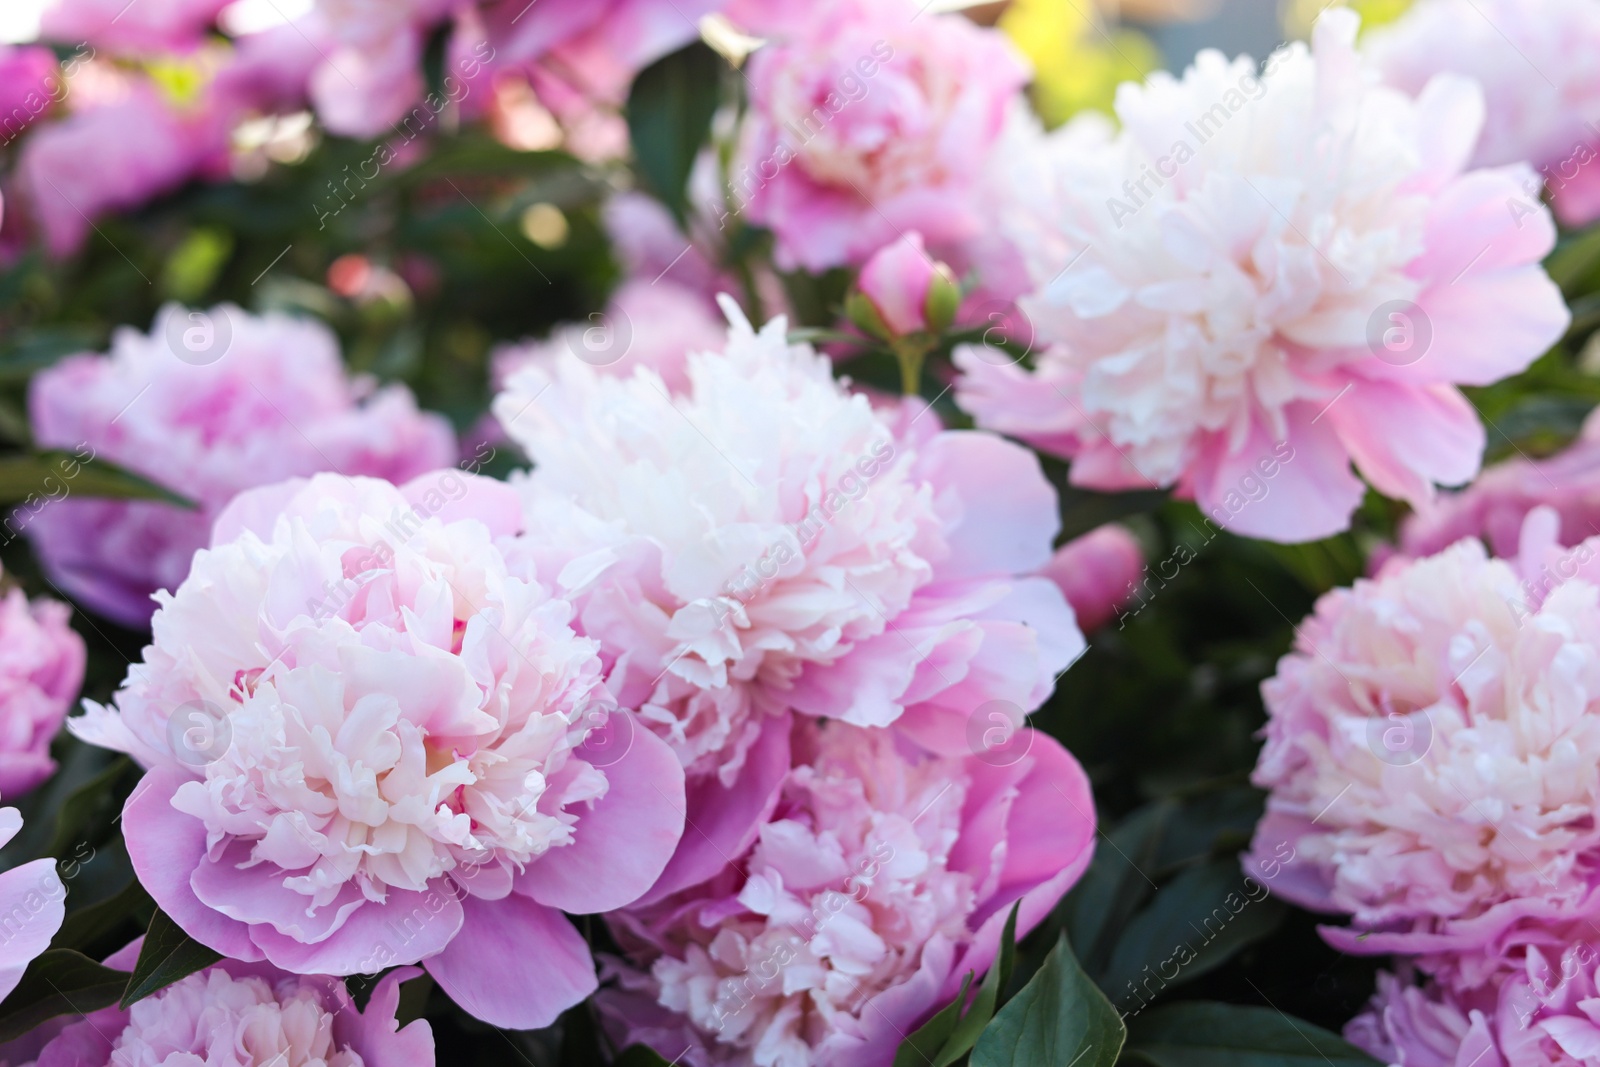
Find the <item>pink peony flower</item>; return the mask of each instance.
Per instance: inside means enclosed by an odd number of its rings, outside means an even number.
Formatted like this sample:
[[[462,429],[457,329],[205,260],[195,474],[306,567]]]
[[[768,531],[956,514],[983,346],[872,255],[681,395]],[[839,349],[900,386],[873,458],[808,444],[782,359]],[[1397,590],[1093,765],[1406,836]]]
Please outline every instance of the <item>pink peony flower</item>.
[[[832,723],[802,723],[794,739],[795,763],[755,843],[706,884],[646,908],[624,910],[608,920],[631,958],[615,966],[620,983],[599,995],[602,1017],[620,1045],[639,1041],[695,1067],[756,1063],[778,1067],[888,1067],[902,1038],[955,997],[967,973],[981,978],[995,958],[1002,928],[1013,904],[1019,903],[1018,936],[1038,923],[1082,873],[1094,850],[1094,808],[1087,780],[1074,758],[1049,737],[1026,731],[1013,761],[932,757],[898,743],[893,732]]]
[[[143,626],[153,610],[151,593],[174,588],[187,576],[191,555],[206,544],[212,520],[237,491],[326,469],[403,480],[456,460],[455,438],[443,418],[419,412],[409,391],[398,385],[377,389],[371,381],[346,376],[333,333],[319,323],[273,314],[257,318],[228,305],[201,314],[170,305],[161,312],[149,336],[124,328],[115,335],[109,356],[72,356],[34,378],[29,395],[32,428],[40,446],[74,450],[79,459],[106,458],[198,502],[198,512],[158,502],[70,499],[72,485],[26,520],[25,527],[52,581],[95,610],[129,626]]]
[[[434,1039],[427,1021],[417,1020],[400,1029],[396,1019],[400,983],[421,973],[413,968],[399,968],[381,978],[364,1010],[359,1009],[341,981],[326,977],[300,977],[263,964],[227,960],[179,981],[123,1011],[114,1006],[90,1013],[61,1027],[44,1042],[33,1067],[148,1067],[204,1064],[208,1067],[432,1067],[435,1061]],[[105,961],[113,968],[132,972],[143,941],[142,937]]]
[[[1600,126],[1600,81],[1591,59],[1600,45],[1600,8],[1588,0],[1420,0],[1393,24],[1377,28],[1362,46],[1390,84],[1416,94],[1437,74],[1447,72],[1473,78],[1484,88],[1487,121],[1473,158],[1475,166],[1493,166],[1529,161],[1543,176],[1527,187],[1525,199],[1538,200],[1540,180],[1552,191],[1556,214],[1569,225],[1584,225],[1599,216]]]
[[[1085,643],[1057,586],[1032,574],[1047,562],[1059,522],[1056,498],[1030,452],[984,433],[942,431],[931,417],[896,435],[888,417],[833,379],[830,362],[804,345],[789,346],[782,318],[757,333],[725,299],[733,328],[725,352],[690,354],[685,391],[675,400],[658,373],[641,366],[628,379],[603,374],[575,359],[523,369],[493,406],[506,431],[536,463],[520,484],[529,525],[525,539],[507,550],[558,583],[562,596],[576,604],[578,631],[600,641],[612,691],[672,747],[691,776],[691,817],[702,832],[688,838],[656,895],[699,882],[745,846],[785,767],[788,712],[898,729],[941,754],[966,754],[984,734],[979,710],[1000,708],[1012,728],[1043,702]]]
[[[8,144],[59,100],[63,92],[55,57],[48,49],[40,47],[15,47],[0,44],[0,144]]]
[[[688,384],[686,368],[690,353],[721,349],[727,332],[701,295],[672,283],[632,280],[620,286],[606,309],[581,322],[557,327],[547,340],[500,347],[492,357],[495,387],[503,389],[517,372],[527,366],[555,367],[562,361],[577,359],[604,374],[627,377],[641,366],[655,371],[672,393],[682,391]]]
[[[109,213],[134,208],[175,190],[202,172],[223,170],[228,154],[228,128],[211,108],[201,105],[189,108],[176,107],[152,84],[134,81],[120,99],[89,107],[35,130],[23,143],[18,164],[18,180],[51,254],[65,257],[78,249],[94,228],[94,221]]]
[[[1025,61],[1000,32],[976,26],[960,16],[918,11],[911,1],[827,0],[790,36],[758,51],[750,60],[751,118],[732,166],[730,181],[734,209],[776,233],[778,265],[815,271],[862,262],[906,231],[917,230],[935,250],[980,237],[984,225],[976,192],[989,156],[1030,73]]]
[[[28,965],[46,950],[65,917],[66,889],[57,873],[54,859],[41,858],[0,873],[0,998],[8,996],[20,982]],[[7,844],[23,826],[23,819],[16,808],[2,808],[0,812],[0,846]]]
[[[87,43],[97,48],[120,53],[163,53],[187,51],[201,44],[215,25],[217,16],[232,0],[162,0],[158,3],[130,3],[126,0],[53,0],[41,16],[41,37],[72,46]]]
[[[134,870],[159,905],[194,938],[236,960],[269,962],[293,973],[349,975],[420,961],[462,1008],[497,1027],[542,1028],[595,989],[588,947],[560,912],[599,913],[634,901],[656,881],[683,831],[683,775],[670,749],[646,730],[617,746],[616,704],[602,684],[596,645],[568,628],[572,610],[538,583],[513,577],[492,541],[520,527],[517,496],[502,484],[449,470],[425,476],[400,489],[380,480],[326,474],[242,493],[218,518],[212,541],[175,594],[160,593],[152,643],[115,697],[115,708],[94,704],[70,726],[84,740],[131,754],[149,771],[124,808],[123,828]]]
[[[1379,491],[1425,505],[1436,485],[1465,483],[1479,471],[1485,431],[1457,384],[1484,385],[1521,370],[1563,334],[1570,316],[1539,262],[1554,243],[1554,226],[1542,207],[1507,211],[1532,173],[1524,166],[1465,171],[1482,121],[1481,93],[1464,79],[1441,75],[1415,98],[1379,85],[1354,49],[1357,16],[1335,8],[1318,19],[1311,49],[1292,44],[1269,59],[1263,76],[1251,61],[1203,51],[1181,80],[1162,73],[1118,92],[1119,134],[1095,117],[1071,124],[1016,164],[1019,196],[1042,205],[1031,224],[1011,233],[1032,268],[1036,292],[1022,303],[1045,342],[1032,373],[1001,352],[973,347],[959,351],[958,399],[981,423],[1073,459],[1073,484],[1103,490],[1172,485],[1210,514],[1278,448],[1292,456],[1264,499],[1226,520],[1238,534],[1284,541],[1314,540],[1344,530],[1366,490],[1350,463]]]
[[[861,296],[868,302],[871,314],[857,324],[865,328],[870,321],[874,332],[893,337],[917,333],[939,334],[948,329],[961,299],[959,286],[947,265],[933,261],[925,251],[921,234],[912,232],[875,253],[861,270],[857,284]]]
[[[30,602],[20,589],[11,589],[0,602],[0,796],[12,799],[41,785],[57,768],[49,753],[51,742],[59,731],[82,685],[87,658],[83,640],[69,627],[70,608],[48,598]]]
[[[1072,540],[1060,548],[1040,573],[1058,584],[1071,605],[1081,628],[1087,633],[1093,632],[1111,620],[1133,597],[1132,587],[1141,577],[1144,567],[1144,553],[1137,539],[1121,525],[1108,524]]]
[[[1592,934],[1569,942],[1526,946],[1487,985],[1460,991],[1445,983],[1411,984],[1406,976],[1378,975],[1378,990],[1367,1010],[1346,1025],[1345,1038],[1386,1063],[1407,1067],[1573,1067],[1595,1063],[1600,1033],[1594,1010],[1600,993],[1600,952]]]
[[[1480,543],[1466,539],[1432,558],[1393,561],[1375,578],[1323,596],[1263,693],[1269,717],[1254,782],[1271,792],[1246,865],[1274,875],[1273,889],[1308,908],[1352,915],[1351,927],[1324,928],[1324,936],[1343,952],[1427,954],[1429,971],[1455,973],[1470,986],[1529,931],[1600,916],[1600,570],[1600,538],[1565,551],[1557,545],[1558,515],[1540,508],[1529,517],[1516,561],[1491,559]]]
[[[531,12],[518,0],[482,0],[472,11],[456,48],[459,53],[480,41],[490,45],[496,70],[521,69],[534,74],[533,83],[560,114],[562,97],[571,96],[612,104],[622,103],[634,75],[646,65],[699,38],[698,19],[718,9],[727,0],[540,0],[540,8]]]
[[[447,20],[454,9],[465,5],[459,0],[317,0],[317,36],[328,42],[324,57],[311,76],[311,94],[324,125],[337,134],[367,138],[378,136],[402,120],[425,96],[422,61],[429,33]]]
[[[1434,505],[1407,519],[1401,530],[1399,550],[1412,557],[1434,554],[1463,537],[1482,537],[1496,556],[1516,556],[1523,521],[1533,509],[1542,505],[1555,508],[1561,518],[1560,542],[1571,545],[1600,533],[1600,417],[1590,415],[1578,440],[1561,453],[1542,461],[1516,457],[1489,468],[1463,491],[1442,496]]]

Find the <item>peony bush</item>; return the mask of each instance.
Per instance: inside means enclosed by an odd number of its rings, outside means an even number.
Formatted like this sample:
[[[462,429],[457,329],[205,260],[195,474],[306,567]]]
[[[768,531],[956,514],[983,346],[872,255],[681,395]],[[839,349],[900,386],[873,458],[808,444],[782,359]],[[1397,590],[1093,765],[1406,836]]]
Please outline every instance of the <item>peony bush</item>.
[[[571,1067],[1600,1067],[1600,255],[1595,0],[1424,0],[1277,5],[849,0],[32,0],[0,10],[0,972],[0,1067]]]

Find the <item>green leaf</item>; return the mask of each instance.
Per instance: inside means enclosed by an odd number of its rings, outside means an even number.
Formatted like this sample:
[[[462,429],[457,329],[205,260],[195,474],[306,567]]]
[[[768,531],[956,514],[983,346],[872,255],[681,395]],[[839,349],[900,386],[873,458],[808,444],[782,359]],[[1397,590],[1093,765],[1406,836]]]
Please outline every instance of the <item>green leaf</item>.
[[[192,939],[163,912],[157,909],[152,919],[136,965],[120,1004],[123,1009],[181,979],[221,960],[220,954]]]
[[[52,947],[30,963],[18,985],[0,1006],[0,1043],[14,1040],[46,1021],[61,1015],[93,1012],[114,1004],[128,982],[128,974],[107,967],[73,950]]]
[[[1105,847],[1097,847],[1091,865],[1068,896],[1064,907],[1065,931],[1071,943],[1081,948],[1083,963],[1090,972],[1098,975],[1107,964],[1117,936],[1155,887],[1150,879],[1166,828],[1177,807],[1172,801],[1159,801],[1134,812],[1106,834]]]
[[[1236,859],[1213,861],[1185,871],[1157,892],[1150,905],[1131,920],[1118,941],[1100,985],[1123,1009],[1133,1007],[1171,987],[1214,970],[1250,943],[1272,933],[1281,921],[1286,909],[1279,901],[1267,897],[1265,887],[1258,881],[1247,882]]]
[[[72,850],[75,845],[97,836],[91,832],[97,811],[109,819],[109,813],[120,809],[115,790],[118,781],[134,769],[133,761],[121,755],[96,776],[77,788],[60,804],[51,840],[44,855],[60,857]]]
[[[670,1067],[668,1062],[651,1048],[641,1045],[633,1045],[622,1051],[612,1062],[614,1067]]]
[[[54,940],[56,944],[81,950],[144,908],[152,905],[152,900],[139,882],[135,878],[111,897],[68,914]]]
[[[1066,939],[1060,940],[1033,979],[1001,1010],[979,1039],[970,1059],[971,1067],[1036,1067],[1047,1064],[1065,1067],[1113,1067],[1125,1039],[1124,1025],[1112,1005],[1080,968]]]
[[[140,476],[126,471],[104,460],[62,451],[46,451],[29,454],[0,457],[0,505],[22,505],[32,511],[19,511],[15,520],[25,525],[27,515],[41,510],[57,500],[71,496],[155,500],[190,508],[194,506],[189,500]]]
[[[38,371],[50,367],[67,355],[92,351],[101,346],[105,333],[97,328],[65,325],[31,329],[14,332],[0,348],[0,382],[21,382]]]
[[[986,975],[975,996],[971,1007],[962,1018],[935,1059],[934,1067],[949,1067],[970,1051],[993,1018],[1000,1005],[1000,998],[1009,983],[1015,960],[1015,928],[1020,901],[1013,906],[1001,935],[999,957]],[[957,1002],[964,1002],[964,997]]]
[[[1286,1015],[1274,1008],[1203,1002],[1185,1002],[1159,1008],[1132,1018],[1127,1054],[1157,1067],[1375,1067],[1376,1061],[1332,1033]]]
[[[673,214],[682,226],[686,221],[686,188],[698,152],[708,138],[719,101],[724,62],[705,44],[697,42],[646,67],[634,80],[625,109],[638,170],[650,190]]]
[[[957,996],[926,1023],[904,1039],[898,1048],[892,1067],[914,1067],[927,1063],[944,1049],[954,1033],[970,990],[973,974],[969,971],[964,978],[962,986]]]

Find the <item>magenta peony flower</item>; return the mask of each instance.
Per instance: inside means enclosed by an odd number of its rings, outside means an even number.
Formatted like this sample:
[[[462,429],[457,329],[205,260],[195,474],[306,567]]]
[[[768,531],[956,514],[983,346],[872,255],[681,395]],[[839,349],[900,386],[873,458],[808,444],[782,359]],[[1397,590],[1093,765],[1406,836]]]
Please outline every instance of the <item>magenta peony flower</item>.
[[[990,153],[1029,74],[1027,63],[1000,32],[976,26],[960,16],[918,11],[910,0],[825,0],[792,35],[758,51],[750,60],[751,120],[731,168],[731,209],[776,232],[778,265],[815,271],[860,263],[907,231],[917,230],[934,249],[978,238],[984,226],[977,191]]]
[[[419,1019],[400,1029],[396,1019],[400,983],[422,972],[400,967],[381,978],[364,1010],[359,1009],[341,981],[326,977],[300,977],[263,964],[227,960],[183,979],[121,1011],[114,1005],[65,1024],[46,1024],[56,1031],[43,1042],[33,1067],[148,1067],[204,1064],[208,1067],[432,1067],[436,1059],[430,1024]],[[113,968],[132,972],[143,941],[142,937],[105,961]],[[28,1053],[15,1045],[3,1051]],[[39,1042],[37,1033],[22,1040]]]
[[[1402,527],[1399,550],[1412,557],[1434,554],[1463,537],[1482,537],[1496,556],[1511,557],[1517,554],[1521,528],[1528,513],[1543,504],[1554,508],[1561,516],[1560,542],[1569,545],[1600,534],[1600,417],[1590,415],[1579,438],[1560,454],[1539,461],[1516,457],[1489,468],[1464,491],[1442,496],[1434,505],[1409,518]]]
[[[15,47],[0,44],[0,145],[8,144],[64,96],[64,87],[59,77],[56,59],[50,50],[40,47]]]
[[[67,45],[87,43],[96,48],[114,52],[155,54],[187,51],[200,45],[215,25],[217,16],[232,0],[162,0],[158,3],[130,3],[126,0],[53,0],[41,16],[41,37]]]
[[[628,377],[640,366],[656,372],[670,391],[677,393],[688,387],[686,366],[690,353],[719,350],[726,342],[726,330],[704,297],[677,284],[636,279],[623,283],[605,310],[591,315],[587,321],[557,327],[548,339],[499,347],[492,358],[495,387],[504,388],[518,371],[527,366],[555,367],[561,361],[575,358],[605,374]]]
[[[1560,519],[1552,510],[1538,509],[1529,517],[1517,561],[1491,559],[1479,542],[1466,540],[1426,560],[1395,559],[1375,578],[1323,596],[1263,693],[1270,719],[1253,781],[1271,792],[1246,867],[1272,874],[1274,891],[1309,908],[1352,915],[1352,925],[1323,930],[1329,942],[1346,952],[1420,954],[1429,971],[1460,974],[1459,984],[1475,985],[1507,950],[1534,930],[1600,917],[1600,611],[1600,538],[1566,551],[1555,542]]]
[[[1551,189],[1556,214],[1569,225],[1584,225],[1600,215],[1594,195],[1600,188],[1600,126],[1600,79],[1591,60],[1600,45],[1600,8],[1589,0],[1420,0],[1392,25],[1378,27],[1362,45],[1389,83],[1416,94],[1437,74],[1447,72],[1473,78],[1484,88],[1486,125],[1472,160],[1478,167],[1529,162],[1541,175],[1526,187],[1522,200],[1538,201],[1541,183]]]
[[[8,996],[20,982],[29,963],[45,951],[64,920],[66,889],[57,873],[54,859],[41,858],[0,873],[0,998]],[[7,844],[22,827],[24,821],[16,808],[2,808],[0,812],[0,846]]]
[[[578,631],[600,641],[611,690],[673,748],[691,777],[691,817],[697,827],[654,895],[699,882],[744,847],[785,768],[788,711],[866,726],[894,726],[932,750],[950,756],[977,750],[992,711],[1014,728],[1045,699],[1085,644],[1059,588],[1033,573],[1049,562],[1058,504],[1032,453],[985,433],[941,431],[935,417],[912,421],[904,432],[833,378],[829,361],[804,345],[790,346],[782,318],[757,333],[726,300],[734,325],[724,353],[690,354],[685,392],[674,401],[659,374],[641,366],[628,379],[600,373],[575,357],[524,369],[493,406],[507,432],[535,462],[522,482],[528,536],[509,548],[576,605]]]
[[[818,721],[796,727],[794,764],[754,844],[707,883],[649,907],[625,910],[608,918],[630,959],[615,966],[620,985],[600,993],[601,1014],[620,1045],[640,1041],[696,1067],[757,1063],[785,1067],[888,1067],[902,1038],[955,997],[969,971],[981,978],[995,958],[1002,928],[1013,904],[1020,902],[1018,936],[1038,923],[1082,873],[1092,855],[1096,825],[1088,780],[1072,756],[1048,736],[1024,730],[1022,747],[1009,759],[932,757],[899,743],[893,732]]]
[[[1143,550],[1135,537],[1121,525],[1108,524],[1072,540],[1060,548],[1040,573],[1059,585],[1074,611],[1079,625],[1086,633],[1093,632],[1115,617],[1119,609],[1133,600],[1133,587],[1140,579],[1145,566]]]
[[[109,356],[74,355],[35,377],[30,390],[30,414],[37,443],[112,461],[199,503],[198,513],[163,503],[70,499],[72,486],[32,515],[19,515],[50,577],[66,592],[124,625],[143,626],[153,610],[151,593],[176,588],[187,574],[192,554],[206,544],[212,520],[237,491],[330,468],[348,475],[364,474],[402,481],[456,460],[454,435],[442,417],[419,412],[409,391],[399,384],[378,389],[368,380],[347,378],[333,333],[319,323],[272,314],[257,318],[228,305],[206,312],[187,312],[174,305],[162,310],[149,336],[127,328],[116,333]]]
[[[87,657],[83,640],[69,626],[70,608],[48,598],[30,602],[20,589],[11,589],[0,603],[0,797],[13,799],[41,785],[57,767],[49,754],[50,746],[81,689]]]
[[[1425,505],[1436,484],[1461,484],[1479,471],[1485,431],[1457,384],[1484,385],[1521,370],[1563,334],[1570,315],[1540,263],[1556,237],[1548,211],[1531,203],[1524,214],[1506,209],[1532,174],[1525,166],[1465,171],[1482,121],[1481,92],[1465,79],[1442,75],[1415,98],[1379,85],[1354,48],[1357,16],[1336,7],[1318,19],[1311,49],[1296,43],[1273,55],[1260,75],[1254,62],[1203,51],[1181,80],[1161,73],[1118,92],[1119,134],[1094,117],[1070,124],[1016,164],[1018,196],[1038,205],[1032,223],[1011,233],[1033,270],[1036,293],[1022,303],[1049,349],[1038,352],[1033,373],[1002,352],[974,347],[958,351],[960,402],[983,424],[1073,459],[1073,484],[1103,490],[1173,486],[1239,534],[1283,541],[1311,540],[1343,531],[1366,490],[1350,463],[1380,492]],[[1239,511],[1225,501],[1269,461],[1283,465],[1264,498]]]
[[[683,774],[670,750],[647,730],[616,746],[615,702],[602,684],[596,645],[570,630],[571,609],[538,584],[511,576],[492,539],[514,535],[520,524],[517,496],[502,484],[448,469],[397,488],[376,479],[322,475],[243,493],[219,516],[212,541],[175,594],[160,593],[152,642],[109,708],[91,703],[71,728],[83,739],[133,755],[149,771],[124,808],[123,829],[135,871],[158,904],[194,938],[237,960],[267,962],[295,973],[349,975],[420,961],[462,1008],[498,1027],[539,1028],[594,990],[595,979],[587,945],[557,909],[589,914],[627,905],[651,887],[672,853],[683,827]]]

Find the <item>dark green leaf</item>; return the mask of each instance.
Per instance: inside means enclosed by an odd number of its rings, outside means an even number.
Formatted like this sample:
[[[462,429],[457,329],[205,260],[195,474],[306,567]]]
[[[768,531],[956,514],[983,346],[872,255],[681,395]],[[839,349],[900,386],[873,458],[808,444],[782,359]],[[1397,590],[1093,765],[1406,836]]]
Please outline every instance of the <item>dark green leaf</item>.
[[[0,349],[0,382],[15,382],[24,380],[33,374],[52,365],[67,355],[91,351],[99,347],[103,339],[103,331],[91,327],[71,326],[56,326],[16,332],[6,339],[6,343]]]
[[[1252,879],[1248,882],[1236,859],[1214,861],[1187,870],[1162,888],[1148,907],[1133,918],[1118,941],[1100,985],[1122,1007],[1131,1008],[1169,988],[1215,969],[1251,942],[1271,933],[1283,918],[1283,904],[1267,897],[1264,885]]]
[[[104,966],[73,950],[52,947],[30,963],[19,984],[0,1006],[0,1043],[16,1039],[47,1020],[64,1014],[93,1012],[114,1004],[128,982],[128,974]]]
[[[97,808],[101,814],[118,808],[114,790],[120,778],[134,770],[134,763],[124,756],[118,758],[102,772],[73,791],[59,807],[51,840],[44,854],[54,857],[61,857],[73,850],[74,846],[91,838],[100,839],[92,830]]]
[[[1155,887],[1149,872],[1153,871],[1165,828],[1177,808],[1173,802],[1163,801],[1138,809],[1105,835],[1106,839],[1096,850],[1092,863],[1068,897],[1064,907],[1065,931],[1071,943],[1081,948],[1083,965],[1093,974],[1101,973],[1108,962],[1118,934]]]
[[[633,1045],[622,1051],[613,1061],[613,1067],[669,1067],[668,1061],[647,1046],[639,1045]]]
[[[1203,1002],[1184,1002],[1163,1007],[1131,1018],[1127,1054],[1158,1067],[1375,1067],[1376,1061],[1330,1032],[1292,1018],[1272,1008]]]
[[[697,42],[654,63],[639,73],[630,90],[626,113],[638,169],[650,191],[669,208],[682,225],[686,217],[686,189],[693,165],[702,145],[707,141],[719,99],[724,62],[708,46]]]
[[[1063,526],[1061,539],[1072,539],[1107,523],[1153,511],[1165,502],[1169,495],[1166,490],[1141,490],[1118,493],[1102,493],[1079,489],[1069,485],[1059,486]]]
[[[136,879],[131,881],[120,891],[110,898],[69,913],[53,941],[60,946],[83,949],[152,903],[151,898]]]
[[[971,1056],[971,1067],[1039,1067],[1046,1064],[1067,1067],[1113,1067],[1126,1034],[1117,1012],[1079,966],[1066,939],[1060,940],[1033,979],[1002,1009],[981,1036]]]
[[[222,958],[220,954],[192,939],[163,912],[158,909],[152,918],[134,971],[121,1002],[121,1007],[125,1009],[134,1003],[161,990],[168,985],[217,962]]]
[[[950,1067],[971,1050],[984,1030],[992,1020],[1000,1005],[1000,998],[1007,988],[1015,961],[1015,926],[1020,903],[1013,905],[1001,935],[999,957],[986,975],[975,996],[971,1007],[961,1019],[934,1061],[934,1067]]]
[[[22,505],[14,521],[24,525],[28,515],[68,496],[157,500],[185,507],[193,507],[192,503],[178,494],[105,461],[67,452],[47,451],[31,454],[0,457],[0,505]]]
[[[957,996],[923,1025],[906,1038],[897,1049],[893,1067],[914,1067],[930,1062],[935,1055],[947,1045],[960,1019],[961,1010],[969,994],[973,975],[969,970]]]

